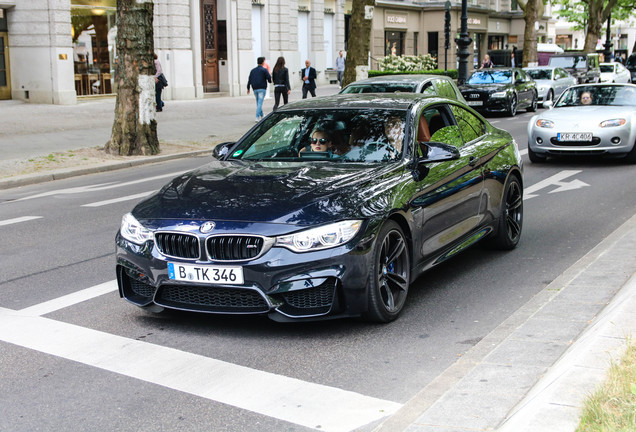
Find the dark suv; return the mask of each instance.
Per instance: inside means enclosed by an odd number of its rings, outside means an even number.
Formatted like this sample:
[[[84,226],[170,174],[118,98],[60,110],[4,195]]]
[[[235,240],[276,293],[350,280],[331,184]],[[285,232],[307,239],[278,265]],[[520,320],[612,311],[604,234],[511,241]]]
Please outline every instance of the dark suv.
[[[577,79],[578,84],[589,83],[596,83],[600,82],[600,75],[599,58],[598,54],[594,53],[587,54],[582,52],[567,52],[560,54],[556,54],[550,57],[548,65],[551,66],[560,67],[566,69],[573,76]]]
[[[632,53],[628,58],[626,62],[625,67],[630,71],[631,77],[631,82],[636,84],[636,53]]]

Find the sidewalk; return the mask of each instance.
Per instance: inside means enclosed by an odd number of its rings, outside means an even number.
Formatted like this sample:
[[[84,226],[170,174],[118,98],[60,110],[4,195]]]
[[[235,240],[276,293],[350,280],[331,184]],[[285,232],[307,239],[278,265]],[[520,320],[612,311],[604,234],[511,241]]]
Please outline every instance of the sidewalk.
[[[636,335],[636,217],[634,216],[506,320],[403,406],[398,412],[375,427],[375,432],[466,432],[497,430],[501,432],[573,432],[576,426],[583,400],[603,380],[610,359],[619,358],[627,336]],[[113,120],[115,99],[85,100],[74,106],[33,105],[13,101],[0,101],[0,114],[4,121],[0,133],[0,151],[3,156],[0,167],[57,152],[102,146],[109,138]],[[235,140],[254,125],[255,103],[252,95],[240,97],[216,97],[190,101],[167,101],[163,112],[157,114],[159,137],[162,143],[179,143],[199,150],[123,161],[111,161],[88,167],[79,166],[0,179],[0,188],[7,188],[67,177],[207,152],[218,142]],[[337,93],[339,87],[331,85],[317,88],[318,96]],[[263,107],[266,114],[271,111],[274,99],[267,99]],[[290,102],[300,100],[300,88],[290,94]]]

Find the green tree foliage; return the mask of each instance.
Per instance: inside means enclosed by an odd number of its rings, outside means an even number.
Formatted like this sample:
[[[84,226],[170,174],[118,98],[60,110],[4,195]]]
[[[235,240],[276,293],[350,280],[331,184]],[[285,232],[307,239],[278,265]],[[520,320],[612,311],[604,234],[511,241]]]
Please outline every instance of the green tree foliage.
[[[612,21],[617,21],[628,20],[633,14],[634,9],[636,9],[636,0],[551,0],[551,4],[560,6],[560,8],[555,14],[573,24],[573,29],[586,31],[584,50],[586,52],[594,52],[596,48],[596,44],[603,32],[603,27],[606,23],[611,13]]]

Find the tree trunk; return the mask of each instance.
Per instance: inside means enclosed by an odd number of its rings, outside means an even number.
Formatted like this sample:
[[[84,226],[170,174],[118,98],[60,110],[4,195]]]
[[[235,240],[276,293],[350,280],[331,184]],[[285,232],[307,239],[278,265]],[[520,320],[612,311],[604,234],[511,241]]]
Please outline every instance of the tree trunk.
[[[604,4],[605,0],[587,0],[589,17],[588,20],[588,26],[585,39],[584,50],[587,53],[594,53],[596,50],[596,46],[601,34],[601,32],[603,25],[609,18],[610,13],[617,3],[617,0],[609,0],[606,6]]]
[[[524,31],[523,62],[522,67],[527,67],[529,63],[538,63],[537,44],[538,39],[537,35],[537,31],[535,28],[535,23],[537,23],[539,18],[539,10],[540,12],[539,3],[543,0],[528,0],[525,6],[524,13],[525,30]]]
[[[351,28],[349,34],[350,34],[347,51],[347,55],[345,63],[345,71],[343,81],[343,87],[355,81],[356,79],[356,66],[364,66],[368,65],[368,59],[370,43],[370,37],[372,20],[365,18],[365,6],[374,6],[376,0],[352,0],[352,9],[350,22]]]
[[[115,115],[110,141],[106,144],[105,149],[108,153],[123,155],[146,155],[159,153],[159,144],[157,136],[155,114],[155,78],[153,28],[153,4],[151,0],[117,0],[117,27],[115,73],[117,92]]]

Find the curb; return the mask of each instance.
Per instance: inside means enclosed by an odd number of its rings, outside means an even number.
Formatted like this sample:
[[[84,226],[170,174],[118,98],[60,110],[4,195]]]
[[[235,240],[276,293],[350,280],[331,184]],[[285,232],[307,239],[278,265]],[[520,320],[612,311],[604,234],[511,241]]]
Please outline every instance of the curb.
[[[44,174],[31,174],[16,176],[8,179],[0,180],[0,189],[7,189],[46,182],[56,180],[60,180],[83,175],[118,170],[143,165],[171,160],[212,154],[213,149],[178,153],[161,156],[150,156],[147,158],[127,161],[107,163],[91,167],[81,168],[71,168],[54,171]]]

